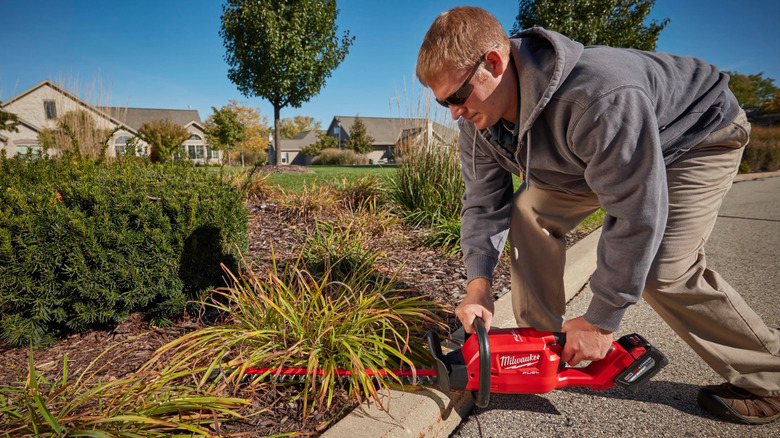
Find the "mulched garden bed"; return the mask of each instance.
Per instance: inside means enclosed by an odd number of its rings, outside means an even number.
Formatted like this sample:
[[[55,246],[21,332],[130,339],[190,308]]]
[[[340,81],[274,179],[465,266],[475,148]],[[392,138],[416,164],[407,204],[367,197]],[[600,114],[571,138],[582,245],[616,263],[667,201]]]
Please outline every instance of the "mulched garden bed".
[[[36,368],[50,379],[59,379],[63,358],[67,354],[69,375],[76,376],[107,348],[120,341],[124,343],[107,354],[104,358],[113,362],[100,373],[103,381],[119,378],[133,372],[148,359],[156,349],[184,334],[203,326],[197,317],[183,317],[168,328],[153,327],[137,315],[133,315],[130,319],[109,330],[93,330],[85,333],[71,335],[58,341],[54,345],[34,350]],[[421,231],[405,227],[396,233],[387,250],[392,259],[386,262],[389,272],[399,271],[406,284],[428,295],[431,299],[442,303],[451,310],[464,297],[466,273],[459,256],[444,256],[440,250],[419,246]],[[222,433],[251,433],[247,436],[262,436],[297,431],[318,435],[324,428],[323,423],[347,413],[351,407],[346,400],[336,401],[331,412],[317,412],[302,425],[299,407],[293,403],[280,402],[286,397],[285,391],[295,391],[290,387],[273,391],[267,391],[252,398],[255,409],[272,406],[268,411],[244,421],[222,426]],[[248,257],[259,271],[270,266],[271,246],[277,259],[293,258],[299,252],[300,240],[294,230],[305,228],[308,224],[289,220],[273,203],[257,201],[250,203],[250,247]],[[11,348],[0,341],[0,386],[21,380],[17,370],[25,375],[29,356],[29,348]],[[495,272],[494,289],[496,298],[510,290],[509,268],[503,261]],[[452,316],[448,322],[454,330],[459,324]],[[570,244],[582,236],[567,236]]]

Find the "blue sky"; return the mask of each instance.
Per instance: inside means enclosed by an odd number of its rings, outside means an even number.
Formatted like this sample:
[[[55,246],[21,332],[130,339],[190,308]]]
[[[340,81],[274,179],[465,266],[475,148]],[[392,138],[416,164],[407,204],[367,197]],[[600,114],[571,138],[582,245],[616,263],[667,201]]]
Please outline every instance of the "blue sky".
[[[204,120],[211,112],[211,106],[220,107],[234,98],[260,108],[262,114],[272,120],[273,107],[261,98],[242,96],[228,78],[222,41],[219,37],[221,2],[216,0],[97,1],[89,0],[0,0],[0,100],[5,100],[48,78],[78,93],[91,103],[150,108],[197,109]],[[343,0],[338,2],[341,11],[337,23],[341,30],[349,30],[356,38],[344,62],[333,73],[323,90],[300,108],[283,108],[280,116],[309,115],[327,126],[334,115],[387,117],[414,115],[420,88],[413,76],[417,50],[430,23],[438,14],[452,7],[466,3],[440,0],[388,1]],[[777,50],[780,34],[776,21],[780,14],[780,2],[773,0],[657,0],[650,18],[671,18],[670,22],[661,34],[656,50],[701,57],[723,69],[749,74],[762,72],[780,87],[780,57]],[[517,0],[473,2],[494,14],[508,31],[512,26],[517,12]]]

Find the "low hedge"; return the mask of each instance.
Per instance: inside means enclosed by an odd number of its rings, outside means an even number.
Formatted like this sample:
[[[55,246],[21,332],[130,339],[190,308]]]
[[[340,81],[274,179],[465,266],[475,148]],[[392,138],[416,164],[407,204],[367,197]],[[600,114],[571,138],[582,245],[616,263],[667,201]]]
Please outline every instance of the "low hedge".
[[[132,312],[141,312],[155,324],[164,325],[184,312],[188,301],[198,299],[211,288],[223,284],[220,262],[234,269],[238,252],[248,248],[248,214],[240,191],[210,172],[204,172],[189,165],[151,164],[131,159],[104,163],[46,159],[31,161],[3,158],[0,162],[0,338],[12,345],[44,345],[64,334],[100,327],[110,327],[125,320]]]

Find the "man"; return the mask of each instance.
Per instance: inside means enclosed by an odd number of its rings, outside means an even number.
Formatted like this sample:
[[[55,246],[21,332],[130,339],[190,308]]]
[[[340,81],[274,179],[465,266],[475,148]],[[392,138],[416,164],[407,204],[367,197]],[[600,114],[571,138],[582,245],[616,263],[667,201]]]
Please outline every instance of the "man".
[[[468,333],[476,316],[490,325],[494,308],[491,291],[491,277],[509,233],[513,308],[518,324],[568,333],[561,359],[572,365],[605,357],[627,307],[643,297],[659,314],[728,384],[701,388],[697,399],[703,408],[720,417],[748,423],[766,423],[780,418],[780,331],[768,327],[717,273],[706,268],[703,246],[716,220],[718,209],[735,176],[751,128],[728,86],[728,77],[713,66],[694,58],[598,46],[585,47],[555,32],[533,27],[508,39],[497,19],[480,8],[458,7],[438,16],[425,36],[417,62],[417,77],[459,121],[462,171],[466,187],[461,218],[461,241],[468,275],[467,294],[455,311]],[[585,315],[564,322],[565,303],[563,281],[566,233],[601,206],[607,211],[597,252],[597,266],[590,283],[594,296]],[[513,194],[511,173],[524,176],[525,183]]]

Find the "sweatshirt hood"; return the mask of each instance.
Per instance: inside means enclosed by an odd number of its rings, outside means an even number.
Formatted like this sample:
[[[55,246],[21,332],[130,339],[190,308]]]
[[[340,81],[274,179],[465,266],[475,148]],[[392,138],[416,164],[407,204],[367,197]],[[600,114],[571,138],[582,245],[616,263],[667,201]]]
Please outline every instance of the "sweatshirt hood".
[[[519,154],[523,146],[526,145],[525,180],[530,185],[531,128],[553,96],[574,68],[582,53],[584,46],[556,32],[547,30],[541,27],[535,27],[520,32],[510,38],[512,60],[515,66],[518,78],[519,90],[518,119],[520,126],[517,132],[515,160],[520,165]]]

